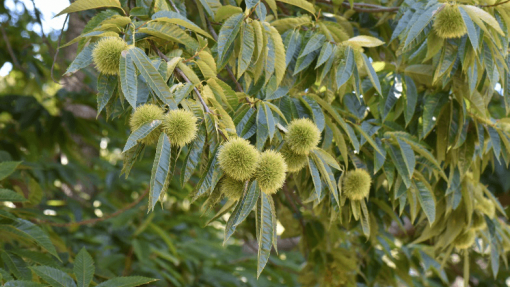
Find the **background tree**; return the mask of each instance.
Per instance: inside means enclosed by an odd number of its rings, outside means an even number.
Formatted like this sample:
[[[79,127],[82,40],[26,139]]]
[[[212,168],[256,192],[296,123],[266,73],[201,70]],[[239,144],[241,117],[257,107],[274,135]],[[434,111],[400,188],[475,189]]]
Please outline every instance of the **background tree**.
[[[53,286],[52,274],[57,274],[65,286],[83,283],[82,269],[98,283],[125,274],[143,276],[130,280],[132,286],[145,283],[167,285],[261,285],[348,286],[447,285],[462,276],[465,285],[502,286],[509,275],[506,252],[510,243],[505,191],[509,190],[506,167],[510,159],[508,71],[507,50],[510,6],[504,1],[476,2],[398,1],[366,3],[292,0],[238,1],[109,1],[78,0],[59,14],[79,12],[87,21],[80,36],[59,47],[77,44],[77,56],[67,68],[48,37],[36,35],[27,44],[45,42],[50,56],[20,58],[31,51],[12,44],[27,22],[38,20],[27,13],[3,34],[8,54],[16,69],[4,80],[2,103],[2,201],[6,201],[0,226],[6,232],[1,271],[3,281],[16,287],[23,280],[43,281]],[[76,92],[60,91],[53,97],[56,85],[49,82],[53,57],[56,71],[84,87]],[[133,206],[146,204],[148,195],[148,216]],[[98,273],[92,269],[92,259],[83,246],[96,258]],[[256,252],[256,259],[241,252],[240,239],[248,254]],[[30,93],[31,84],[37,93],[32,97],[15,95]],[[97,114],[90,111],[91,105],[97,105]],[[97,89],[97,100],[89,96]],[[32,247],[20,252],[20,245]],[[226,246],[221,248],[218,233]],[[119,281],[106,281],[111,287]]]

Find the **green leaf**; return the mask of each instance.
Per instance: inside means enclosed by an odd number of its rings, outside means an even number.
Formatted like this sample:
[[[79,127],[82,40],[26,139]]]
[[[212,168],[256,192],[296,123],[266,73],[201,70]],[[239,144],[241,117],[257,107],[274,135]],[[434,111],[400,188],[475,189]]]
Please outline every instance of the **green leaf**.
[[[64,14],[72,13],[86,10],[99,8],[110,7],[118,8],[124,12],[125,15],[125,13],[121,6],[120,2],[117,0],[77,0],[56,15],[53,17],[57,17]]]
[[[115,91],[117,87],[117,80],[116,76],[100,74],[98,78],[97,88],[98,90],[97,98],[98,108],[97,116],[99,116],[101,112],[105,107],[113,96]]]
[[[495,18],[487,12],[475,6],[469,5],[462,5],[461,7],[468,13],[470,17],[476,17],[480,19],[496,30],[496,32],[503,36],[505,35],[499,24]]]
[[[23,280],[30,280],[32,279],[32,275],[30,270],[27,265],[23,260],[23,259],[13,254],[10,254],[2,250],[1,254],[1,258],[3,262],[7,267],[12,274],[18,279]]]
[[[311,158],[308,158],[308,165],[312,179],[313,182],[317,200],[318,202],[321,197],[322,187],[322,184],[319,172],[314,162]]]
[[[444,4],[440,4],[438,3],[431,6],[422,13],[417,20],[413,23],[411,28],[410,28],[405,41],[404,45],[404,49],[410,45],[423,31],[429,24],[431,22],[441,5],[446,5]]]
[[[130,54],[126,54],[123,52],[120,58],[120,79],[122,91],[126,99],[131,106],[136,110],[137,94],[137,75],[134,63]]]
[[[195,200],[202,195],[213,191],[216,185],[221,177],[222,173],[217,163],[216,150],[211,154],[213,155],[209,160],[205,173],[201,177],[201,179],[197,185],[198,189],[192,200]]]
[[[226,224],[223,244],[225,244],[235,231],[237,226],[244,221],[255,206],[260,196],[260,189],[256,180],[254,180],[249,187],[247,181],[244,186],[245,189],[241,198],[238,202],[234,210],[230,216]]]
[[[23,202],[28,200],[22,195],[11,190],[5,189],[0,189],[0,201],[20,202]]]
[[[238,67],[237,78],[239,79],[249,66],[252,58],[255,47],[255,36],[253,28],[250,24],[244,23],[241,28],[241,48],[238,60]]]
[[[384,157],[385,155],[385,153],[378,144],[377,145],[373,138],[367,134],[360,125],[358,125],[354,124],[355,129],[357,130],[374,149],[377,153]]]
[[[415,159],[415,155],[412,148],[406,141],[400,139],[400,138],[396,138],[399,145],[401,153],[407,169],[409,175],[413,175],[416,163]]]
[[[277,1],[289,4],[295,6],[296,6],[309,12],[312,14],[315,14],[316,12],[313,4],[305,0],[277,0]]]
[[[156,149],[156,153],[152,169],[151,176],[150,186],[149,201],[149,210],[154,210],[155,205],[159,199],[163,191],[165,193],[172,176],[170,169],[171,151],[171,144],[168,137],[165,133],[161,133],[159,137],[158,142]]]
[[[155,279],[139,276],[132,276],[128,277],[119,277],[108,280],[100,284],[96,285],[96,287],[134,287],[146,284],[157,281],[157,279]]]
[[[317,50],[322,46],[326,39],[326,38],[323,34],[315,33],[310,37],[310,38],[298,58],[304,57],[305,56]]]
[[[201,155],[202,155],[206,137],[205,125],[200,125],[197,135],[196,139],[190,144],[189,151],[183,164],[183,170],[181,173],[181,187],[190,179],[199,163]]]
[[[74,281],[69,275],[62,271],[58,269],[46,266],[34,266],[30,268],[40,277],[49,284],[54,287],[77,287]]]
[[[40,283],[22,280],[12,280],[14,281],[9,281],[2,287],[43,287],[47,285],[45,285]]]
[[[11,161],[7,161],[3,162],[0,162],[0,180],[2,180],[6,178],[12,174],[21,163],[21,161],[17,162]]]
[[[123,150],[123,153],[129,150],[135,146],[136,146],[137,142],[143,139],[154,130],[156,130],[161,125],[162,121],[160,120],[155,120],[151,122],[146,124],[145,124],[138,129],[136,130],[129,136],[125,146]]]
[[[406,103],[404,117],[405,117],[406,127],[410,122],[414,115],[418,99],[418,94],[416,86],[414,82],[411,77],[410,77],[406,75],[404,76],[405,82],[405,87]]]
[[[269,130],[268,126],[269,124],[267,121],[264,105],[259,103],[257,105],[257,116],[256,120],[257,122],[256,143],[256,147],[258,150],[262,150],[266,141],[269,136]]]
[[[337,71],[336,72],[336,81],[337,87],[338,89],[346,83],[351,78],[354,68],[354,60],[355,62],[353,50],[348,46],[347,45],[345,52],[345,59],[342,59],[341,63],[338,67]]]
[[[77,287],[88,287],[93,279],[95,271],[94,262],[92,258],[86,250],[84,246],[77,255],[74,263],[73,270],[77,280]]]
[[[241,13],[244,11],[239,7],[238,7],[230,5],[220,5],[219,9],[216,11],[214,19],[217,22],[221,22],[226,19],[232,16],[232,15]]]
[[[362,212],[361,215],[361,220],[362,228],[363,232],[367,237],[370,236],[370,214],[366,205],[366,203],[364,199],[360,201],[360,203]]]
[[[138,70],[148,85],[154,92],[159,99],[166,104],[169,104],[172,109],[176,109],[177,107],[168,87],[165,81],[161,75],[152,64],[150,60],[144,52],[140,48],[134,47],[128,50]]]
[[[22,219],[18,218],[12,225],[0,225],[0,230],[4,230],[10,232],[26,239],[34,242],[54,256],[60,260],[55,248],[47,234],[41,229],[37,226],[29,221]]]
[[[151,22],[146,25],[142,27],[137,31],[140,33],[144,33],[166,40],[182,44],[186,46],[193,51],[199,50],[199,45],[197,41],[177,25],[169,23],[163,22]]]
[[[304,96],[300,98],[301,102],[306,106],[312,115],[313,119],[313,121],[317,127],[321,132],[324,130],[325,126],[325,117],[323,112],[320,106],[316,101],[311,98],[307,96]]]
[[[330,154],[324,150],[320,148],[317,148],[312,151],[312,152],[321,159],[321,160],[337,170],[341,170],[341,169],[335,158]]]
[[[388,146],[387,150],[389,153],[398,172],[407,188],[410,188],[412,184],[411,179],[411,173],[410,175],[406,166],[406,162],[403,157],[401,153],[401,151],[391,144],[386,145]]]
[[[218,54],[219,62],[223,62],[228,50],[233,43],[236,38],[239,31],[244,18],[244,14],[240,13],[232,16],[226,20],[226,21],[222,26],[219,33],[218,40]]]
[[[315,69],[316,69],[327,61],[333,53],[334,45],[328,42],[325,42],[322,47],[316,64]]]
[[[346,41],[349,43],[351,43],[357,46],[368,47],[375,47],[383,45],[385,42],[382,41],[377,38],[370,36],[364,35],[361,35],[354,37]]]
[[[275,221],[275,215],[274,204],[271,196],[266,194],[262,192],[260,194],[260,198],[257,203],[256,216],[256,222],[258,245],[258,252],[257,275],[257,279],[263,270],[269,259],[273,243],[274,235],[273,237],[274,229],[273,225]]]
[[[422,138],[426,137],[437,123],[438,118],[439,114],[443,107],[448,101],[448,95],[443,93],[439,93],[435,94],[430,94],[425,96],[424,99],[423,115],[422,118],[423,125]]]
[[[213,39],[211,35],[189,20],[187,18],[182,16],[178,13],[170,11],[160,11],[152,15],[152,19],[158,21],[174,24],[184,27],[192,31],[208,38]]]
[[[380,95],[382,95],[381,87],[378,76],[377,75],[372,65],[367,57],[364,53],[361,53],[364,62],[364,66],[367,72],[368,76],[374,87],[379,94]]]
[[[458,6],[458,7],[464,22],[467,29],[467,33],[471,43],[475,51],[477,51],[479,46],[479,34],[476,28],[475,27],[473,22],[469,16],[464,9],[462,5]]]
[[[208,14],[212,17],[215,17],[215,13],[222,7],[222,5],[219,0],[200,0],[200,2],[205,9]]]
[[[309,155],[314,162],[321,175],[322,180],[325,182],[328,188],[333,195],[334,198],[337,204],[340,206],[340,204],[338,192],[336,182],[334,178],[330,168],[325,163],[318,155],[314,153],[310,153],[310,155]]]
[[[425,214],[428,219],[430,225],[434,224],[436,212],[436,201],[433,192],[428,184],[424,182],[420,181],[414,181],[412,190],[415,191],[421,206]]]
[[[285,60],[286,54],[284,45],[280,34],[275,28],[271,26],[270,28],[270,32],[272,39],[274,43],[275,55],[275,67],[276,85],[279,86],[285,74],[286,70],[286,65]]]
[[[81,69],[86,67],[92,64],[93,60],[92,56],[92,52],[95,47],[95,43],[92,43],[83,49],[76,57],[68,68],[64,74],[64,75],[68,75],[68,76],[76,72]]]

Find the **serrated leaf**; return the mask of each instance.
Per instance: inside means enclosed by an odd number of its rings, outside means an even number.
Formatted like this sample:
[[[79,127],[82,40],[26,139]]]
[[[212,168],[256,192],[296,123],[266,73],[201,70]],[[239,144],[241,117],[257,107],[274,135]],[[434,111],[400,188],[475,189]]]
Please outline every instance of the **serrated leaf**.
[[[86,10],[100,8],[109,7],[113,7],[121,9],[124,13],[125,15],[125,13],[122,9],[120,2],[117,0],[77,0],[56,15],[53,17],[57,17],[64,14],[72,13]]]
[[[255,33],[253,29],[252,25],[244,23],[241,29],[241,47],[239,56],[238,61],[238,67],[237,78],[239,79],[249,66],[254,52],[255,46]]]
[[[432,190],[431,190],[429,185],[421,181],[414,181],[413,186],[421,206],[429,222],[429,225],[431,225],[435,222],[436,208],[435,197]]]
[[[11,161],[3,161],[5,162],[0,162],[0,180],[2,180],[6,178],[12,174],[21,163],[21,161],[17,162]]]
[[[58,269],[46,266],[34,266],[30,268],[40,277],[49,284],[54,287],[76,287],[74,280],[66,273]]]
[[[381,85],[380,84],[379,79],[372,65],[367,57],[364,53],[361,53],[364,62],[364,66],[367,72],[368,76],[374,87],[379,94],[380,95],[382,95]]]
[[[93,279],[95,271],[94,261],[90,255],[86,250],[84,246],[77,255],[74,263],[73,270],[77,280],[77,287],[88,287]]]
[[[439,114],[443,107],[448,101],[448,95],[441,93],[436,94],[429,94],[424,97],[423,113],[422,120],[423,124],[423,128],[422,137],[426,137],[437,123],[438,118]]]
[[[316,69],[327,61],[333,53],[334,45],[328,42],[325,42],[322,47],[320,52],[319,55],[315,69]]]
[[[387,150],[389,153],[393,161],[393,163],[407,188],[411,188],[412,183],[411,178],[411,173],[410,175],[407,168],[406,163],[401,152],[401,151],[391,144],[386,145],[388,146]]]
[[[93,63],[92,52],[96,45],[93,43],[84,48],[76,57],[68,68],[64,74],[65,75],[70,75],[78,71],[79,70],[88,66]]]
[[[361,209],[362,211],[360,215],[361,219],[362,228],[363,232],[367,237],[370,236],[370,214],[366,205],[366,203],[364,199],[360,201]]]
[[[295,6],[296,6],[309,12],[312,14],[316,14],[314,13],[316,12],[313,4],[305,0],[277,0],[277,1],[289,4]]]
[[[322,46],[326,39],[326,38],[323,34],[315,33],[310,38],[301,53],[298,58],[304,57],[305,56],[317,50]]]
[[[369,47],[375,47],[383,45],[385,42],[382,41],[377,38],[371,36],[361,35],[349,39],[349,40],[346,41],[349,43],[355,44],[356,46]]]
[[[123,150],[123,153],[129,150],[134,147],[137,143],[139,141],[143,139],[154,130],[158,128],[161,124],[162,120],[155,120],[151,122],[146,124],[145,124],[138,129],[136,130],[129,136],[125,146]]]
[[[308,165],[310,173],[314,186],[314,188],[317,200],[321,198],[322,187],[322,183],[319,172],[314,161],[310,158],[308,158]]]
[[[384,157],[385,155],[385,153],[378,144],[377,145],[373,138],[367,134],[360,125],[357,125],[355,124],[353,125],[356,129],[374,149],[378,154]]]
[[[117,77],[110,75],[100,74],[98,78],[97,88],[98,90],[97,98],[98,108],[97,114],[98,116],[108,103],[112,97],[117,87]]]
[[[32,278],[30,270],[25,262],[24,262],[22,258],[14,254],[10,254],[2,250],[1,254],[1,258],[3,263],[16,278],[22,280],[31,280]]]
[[[279,86],[285,74],[286,69],[286,65],[285,60],[286,54],[283,42],[281,36],[277,30],[273,27],[271,25],[270,29],[270,33],[274,43],[275,55],[275,67],[276,85]]]
[[[223,62],[228,50],[233,43],[236,38],[239,31],[244,18],[244,14],[240,13],[232,16],[225,21],[220,30],[218,38],[218,54],[219,62]]]
[[[225,228],[225,232],[223,244],[225,244],[235,231],[237,226],[244,221],[255,206],[260,196],[260,189],[256,180],[255,180],[248,186],[245,182],[245,189],[242,196],[228,220]]]
[[[402,140],[399,138],[397,138],[397,142],[398,142],[401,153],[409,174],[411,175],[414,173],[415,165],[416,165],[415,156],[412,148],[406,141]]]
[[[181,172],[181,187],[190,179],[199,163],[201,155],[202,155],[206,137],[205,125],[201,125],[198,132],[195,140],[190,144],[189,151],[183,163],[183,172]]]
[[[134,287],[146,284],[157,281],[157,279],[155,279],[139,276],[131,276],[129,277],[119,277],[111,279],[101,283],[101,284],[96,285],[96,287]]]
[[[46,285],[40,283],[22,280],[12,280],[14,281],[9,281],[4,284],[3,287],[45,287]]]
[[[161,133],[159,137],[157,147],[151,174],[150,186],[149,201],[149,210],[153,211],[155,205],[159,199],[162,192],[165,192],[168,185],[171,179],[172,175],[170,171],[171,149],[171,145],[170,141],[168,137],[165,133]]]
[[[125,55],[123,54],[120,58],[120,64],[119,68],[121,73],[119,73],[122,91],[126,99],[131,106],[136,110],[137,96],[137,75],[135,67],[131,55],[127,54]]]
[[[475,51],[477,51],[479,46],[479,34],[476,28],[475,27],[473,22],[469,16],[464,9],[462,5],[460,7],[459,5],[459,10],[463,19],[465,25],[467,29],[467,33],[471,43]]]
[[[178,13],[170,11],[160,11],[152,15],[152,19],[155,20],[164,22],[178,25],[186,28],[192,31],[208,38],[213,39],[211,35],[189,20],[185,17],[182,16]]]
[[[151,22],[146,25],[142,27],[137,31],[140,33],[144,33],[166,40],[182,44],[188,47],[190,50],[195,51],[199,49],[199,45],[197,41],[177,25],[164,22]]]
[[[434,17],[438,10],[443,4],[436,3],[425,10],[413,24],[410,28],[405,41],[404,45],[404,49],[410,45],[423,31],[427,27]]]
[[[319,104],[311,98],[307,96],[304,96],[300,98],[301,102],[307,107],[312,115],[313,119],[313,121],[317,127],[321,132],[324,130],[325,126],[325,117],[323,112]]]
[[[47,234],[40,228],[34,224],[29,221],[22,219],[18,218],[12,225],[0,225],[0,230],[8,231],[30,241],[34,242],[41,247],[60,260],[55,248]]]
[[[409,124],[414,115],[418,99],[418,94],[416,86],[414,82],[411,77],[410,77],[406,75],[404,76],[405,82],[405,86],[406,104],[404,117],[405,117],[406,126]]]
[[[320,148],[317,148],[312,151],[312,152],[319,157],[322,161],[326,163],[330,166],[337,170],[341,170],[341,169],[335,158],[330,154],[324,150]]]
[[[6,189],[0,189],[0,201],[20,202],[23,202],[28,200],[22,195],[14,191]]]
[[[148,85],[154,92],[159,99],[164,103],[169,105],[171,109],[176,109],[177,107],[168,87],[165,81],[161,75],[158,71],[152,64],[150,60],[144,52],[140,48],[134,47],[128,50],[129,55],[131,55],[136,67]]]
[[[222,7],[222,5],[219,0],[200,0],[200,2],[205,9],[208,14],[212,17],[215,17],[215,13]]]
[[[504,35],[505,35],[496,19],[491,15],[482,9],[479,8],[475,6],[469,5],[462,5],[461,7],[468,13],[471,18],[476,17],[480,19],[496,30],[496,32],[503,36]]]
[[[221,22],[226,19],[230,17],[235,14],[241,13],[243,12],[242,8],[230,5],[223,5],[216,11],[214,19],[217,22]]]
[[[263,193],[260,193],[260,198],[257,203],[257,214],[256,214],[258,250],[257,277],[259,277],[269,259],[273,243],[273,234],[274,230],[273,226],[275,214],[274,205],[273,201],[270,195]]]

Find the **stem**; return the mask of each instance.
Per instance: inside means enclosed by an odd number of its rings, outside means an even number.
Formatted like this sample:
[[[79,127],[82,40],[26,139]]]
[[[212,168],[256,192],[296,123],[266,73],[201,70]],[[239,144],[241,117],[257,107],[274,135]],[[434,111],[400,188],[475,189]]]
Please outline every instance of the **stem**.
[[[486,8],[490,7],[494,7],[505,4],[509,2],[510,2],[510,0],[506,0],[508,1],[505,1],[498,3],[490,5],[481,5],[478,7]]]
[[[13,50],[3,26],[0,26],[0,30],[2,33],[3,38],[6,44],[7,49],[10,55],[14,65],[16,67],[23,72],[25,72],[25,71],[21,66],[18,61]]]
[[[86,220],[81,221],[77,222],[63,223],[59,223],[51,222],[43,220],[37,220],[38,223],[40,223],[52,226],[61,227],[79,226],[84,225],[91,224],[95,224],[102,221],[112,218],[121,214],[137,205],[149,192],[150,188],[147,188],[144,192],[138,199],[127,206],[109,215],[104,216],[104,217]]]
[[[57,45],[57,49],[55,53],[51,69],[51,77],[54,82],[58,84],[61,84],[57,81],[56,81],[53,74],[55,63],[57,61],[57,57],[60,50],[60,46],[64,30],[66,24],[69,18],[69,15],[71,14],[67,14],[66,18],[62,26],[59,37]]]
[[[373,13],[384,12],[396,13],[400,8],[401,7],[386,7],[373,4],[363,3],[354,3],[352,9],[357,12]],[[333,2],[329,0],[316,0],[316,2],[329,4],[333,4]],[[342,6],[346,7],[351,9],[351,6],[349,2],[342,2]],[[362,8],[364,7],[369,7],[367,8]]]

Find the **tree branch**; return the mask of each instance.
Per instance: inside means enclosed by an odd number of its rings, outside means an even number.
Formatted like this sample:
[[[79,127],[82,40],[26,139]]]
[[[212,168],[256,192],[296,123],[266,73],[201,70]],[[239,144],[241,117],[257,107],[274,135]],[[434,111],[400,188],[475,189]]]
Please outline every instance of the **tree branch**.
[[[498,3],[490,5],[486,4],[487,5],[481,5],[478,7],[486,8],[490,7],[494,7],[505,4],[510,2],[510,0],[506,0],[508,1],[505,1]]]
[[[149,192],[150,188],[147,188],[141,196],[136,200],[127,206],[109,215],[103,216],[103,217],[76,222],[64,223],[57,223],[44,220],[42,220],[36,219],[37,224],[38,223],[59,227],[63,227],[78,226],[90,224],[95,224],[102,221],[115,217],[123,213],[137,205]]]
[[[51,68],[51,77],[54,82],[58,84],[61,84],[57,81],[56,81],[53,74],[55,62],[57,61],[57,57],[60,50],[60,46],[64,30],[66,24],[69,18],[69,15],[71,14],[67,14],[66,18],[62,26],[59,37],[57,45],[57,49],[54,56],[53,62]]]
[[[11,57],[14,66],[23,72],[25,72],[25,71],[21,66],[18,61],[15,55],[13,50],[6,33],[3,27],[3,25],[0,25],[0,30],[2,33],[3,38],[5,42],[7,49]]]
[[[401,8],[399,7],[386,7],[373,4],[363,3],[354,3],[352,9],[357,12],[372,13],[386,12],[395,13]],[[332,5],[334,3],[330,0],[316,0],[316,2],[328,4]],[[346,7],[351,9],[351,6],[349,2],[342,2],[342,6]],[[367,8],[362,8],[364,7],[369,7]]]

